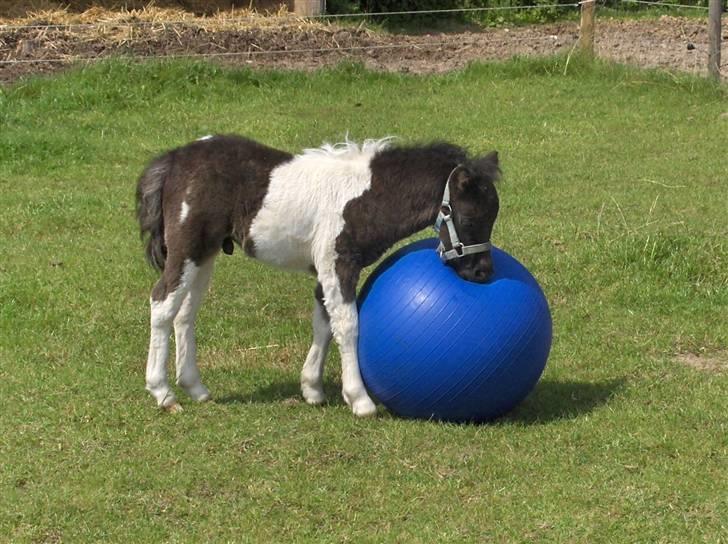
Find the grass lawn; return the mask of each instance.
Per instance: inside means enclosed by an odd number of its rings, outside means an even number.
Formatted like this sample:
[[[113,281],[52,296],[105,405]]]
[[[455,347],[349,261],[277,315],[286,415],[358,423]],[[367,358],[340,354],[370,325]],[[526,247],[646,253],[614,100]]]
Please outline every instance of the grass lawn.
[[[354,65],[316,73],[259,73],[192,63],[138,64],[115,61],[0,90],[0,541],[17,542],[629,542],[726,542],[728,531],[728,178],[728,91],[699,80],[601,65],[590,66],[553,59],[473,66],[462,72],[426,77],[370,73]],[[198,326],[200,367],[217,402],[195,406],[180,395],[186,411],[175,415],[159,412],[144,387],[149,292],[156,276],[145,264],[132,211],[136,178],[153,154],[206,134],[230,130],[293,151],[325,141],[396,135],[407,141],[450,140],[478,152],[499,149],[505,175],[494,241],[524,262],[540,281],[553,308],[554,344],[546,372],[533,394],[510,415],[488,425],[470,426],[401,420],[386,413],[368,421],[354,418],[339,397],[338,357],[333,352],[325,379],[331,402],[319,409],[306,406],[298,395],[298,374],[309,345],[313,279],[267,268],[241,255],[221,256]]]

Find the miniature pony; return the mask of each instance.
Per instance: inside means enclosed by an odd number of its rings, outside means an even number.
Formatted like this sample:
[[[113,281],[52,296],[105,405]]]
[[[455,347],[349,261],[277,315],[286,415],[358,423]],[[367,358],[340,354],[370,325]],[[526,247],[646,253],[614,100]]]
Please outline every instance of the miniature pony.
[[[173,411],[181,409],[167,380],[166,364],[172,327],[176,338],[176,382],[194,401],[210,400],[210,393],[202,382],[196,361],[195,319],[220,250],[231,255],[236,243],[249,256],[276,266],[308,272],[317,278],[313,319],[313,341],[300,374],[304,400],[313,405],[324,402],[323,365],[333,335],[342,356],[342,396],[356,416],[374,415],[376,408],[363,385],[357,358],[358,324],[356,289],[361,270],[374,262],[396,242],[435,223],[439,231],[441,258],[465,280],[485,283],[492,272],[490,239],[499,204],[494,182],[500,175],[497,152],[473,159],[461,148],[444,142],[420,146],[394,146],[390,139],[328,145],[293,155],[236,135],[208,136],[155,158],[143,173],[137,187],[137,213],[149,263],[162,273],[151,293],[151,330],[145,385],[160,407]]]

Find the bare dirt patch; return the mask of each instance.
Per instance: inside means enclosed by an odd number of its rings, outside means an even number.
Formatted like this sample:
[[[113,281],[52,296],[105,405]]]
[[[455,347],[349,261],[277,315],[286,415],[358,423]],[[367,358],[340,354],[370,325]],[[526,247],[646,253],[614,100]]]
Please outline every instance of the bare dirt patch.
[[[714,373],[724,372],[728,370],[728,352],[716,352],[712,353],[704,353],[700,354],[688,353],[677,354],[676,359],[679,363],[699,371]]]
[[[317,20],[304,20],[286,14],[268,17],[242,12],[227,13],[213,17],[200,17],[180,10],[156,8],[132,11],[113,11],[94,8],[83,13],[70,15],[64,12],[40,12],[21,19],[0,21],[0,82],[8,83],[28,74],[56,72],[75,62],[90,62],[112,56],[209,58],[222,63],[255,67],[314,69],[347,60],[361,62],[372,69],[398,72],[433,73],[458,69],[475,60],[502,60],[517,56],[540,56],[571,52],[579,35],[577,24],[570,22],[522,27],[413,34],[397,34]],[[652,20],[601,20],[598,25],[596,47],[598,56],[629,64],[706,74],[708,46],[706,24],[701,20],[669,17]],[[728,24],[726,20],[724,35],[728,39]]]

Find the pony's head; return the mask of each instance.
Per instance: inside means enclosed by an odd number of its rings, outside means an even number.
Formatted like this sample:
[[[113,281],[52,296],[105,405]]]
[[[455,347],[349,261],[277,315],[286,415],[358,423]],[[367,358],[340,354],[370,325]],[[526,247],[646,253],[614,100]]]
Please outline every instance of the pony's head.
[[[459,276],[468,281],[483,283],[489,279],[493,272],[493,267],[490,246],[490,239],[499,208],[499,201],[494,182],[499,178],[500,172],[497,152],[491,152],[486,156],[468,161],[456,167],[450,174],[442,206],[436,227],[439,231],[440,245],[439,251],[442,258]]]

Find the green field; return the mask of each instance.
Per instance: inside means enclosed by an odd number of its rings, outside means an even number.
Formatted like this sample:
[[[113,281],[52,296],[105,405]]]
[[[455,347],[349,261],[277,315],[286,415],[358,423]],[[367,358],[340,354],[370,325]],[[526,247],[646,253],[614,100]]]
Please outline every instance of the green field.
[[[728,162],[728,90],[693,78],[552,59],[473,66],[462,72],[426,77],[370,73],[355,65],[314,73],[262,73],[190,63],[105,63],[50,78],[24,81],[0,90],[0,539],[13,542],[650,542],[727,542],[728,528]],[[540,281],[553,309],[554,344],[546,372],[533,394],[510,415],[491,424],[476,426],[400,420],[385,412],[372,419],[355,419],[339,397],[338,356],[332,352],[326,378],[330,404],[312,409],[298,397],[298,374],[309,345],[313,279],[267,268],[237,253],[219,258],[211,292],[201,311],[198,329],[200,367],[216,401],[196,406],[180,394],[186,411],[174,415],[160,412],[144,389],[149,292],[156,276],[145,264],[134,218],[134,182],[147,161],[160,151],[213,132],[237,132],[292,151],[326,142],[396,135],[406,142],[445,139],[479,152],[498,149],[505,176],[499,187],[502,208],[493,241],[520,259]]]

